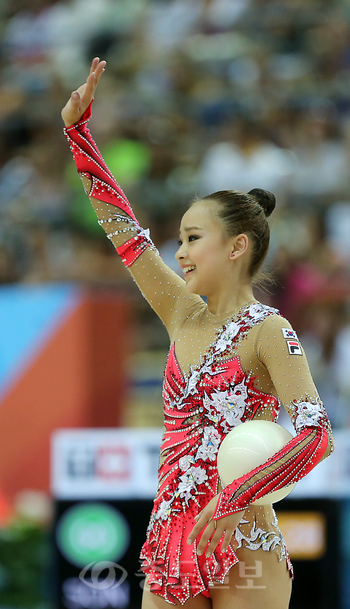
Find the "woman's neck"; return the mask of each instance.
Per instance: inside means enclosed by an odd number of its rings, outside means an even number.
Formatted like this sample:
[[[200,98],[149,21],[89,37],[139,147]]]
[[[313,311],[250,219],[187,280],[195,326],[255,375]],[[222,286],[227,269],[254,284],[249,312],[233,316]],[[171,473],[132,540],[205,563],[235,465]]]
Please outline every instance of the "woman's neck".
[[[207,305],[211,314],[216,315],[227,313],[234,313],[247,304],[255,300],[251,284],[241,285],[235,289],[226,290],[219,294],[208,295],[207,300]]]

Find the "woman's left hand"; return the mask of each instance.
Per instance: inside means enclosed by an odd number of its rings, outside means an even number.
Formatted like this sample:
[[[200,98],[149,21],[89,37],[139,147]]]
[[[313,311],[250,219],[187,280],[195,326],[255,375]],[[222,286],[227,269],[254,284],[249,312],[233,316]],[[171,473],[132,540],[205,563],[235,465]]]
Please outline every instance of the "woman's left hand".
[[[244,514],[244,510],[221,518],[215,521],[211,519],[215,511],[219,496],[217,494],[196,517],[197,522],[190,534],[188,538],[188,543],[192,544],[206,525],[207,526],[201,537],[200,541],[197,548],[197,555],[202,555],[211,536],[212,537],[206,552],[206,557],[211,556],[225,531],[225,536],[221,545],[221,552],[226,551],[231,541],[232,536],[236,528]]]
[[[100,61],[98,57],[95,57],[92,62],[90,72],[86,82],[73,92],[62,110],[61,115],[66,127],[68,127],[79,121],[93,99],[97,85],[101,76],[105,69],[106,61]]]

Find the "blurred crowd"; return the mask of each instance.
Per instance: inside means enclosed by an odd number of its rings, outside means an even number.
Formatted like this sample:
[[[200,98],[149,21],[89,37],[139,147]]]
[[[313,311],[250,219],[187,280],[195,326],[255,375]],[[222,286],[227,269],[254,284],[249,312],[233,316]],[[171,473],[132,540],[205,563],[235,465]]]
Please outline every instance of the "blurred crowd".
[[[266,268],[274,280],[256,291],[261,300],[276,306],[289,318],[303,341],[316,381],[335,427],[350,426],[350,179],[348,170],[350,153],[350,4],[345,0],[101,0],[2,0],[0,7],[0,282],[82,281],[97,284],[124,285],[128,276],[95,220],[70,157],[70,151],[62,133],[60,110],[71,91],[84,82],[92,58],[97,55],[107,60],[107,69],[99,85],[90,127],[104,157],[133,204],[142,224],[151,228],[151,233],[165,260],[172,266],[179,219],[194,195],[203,196],[217,190],[262,187],[275,193],[279,204],[271,219],[272,241]]]

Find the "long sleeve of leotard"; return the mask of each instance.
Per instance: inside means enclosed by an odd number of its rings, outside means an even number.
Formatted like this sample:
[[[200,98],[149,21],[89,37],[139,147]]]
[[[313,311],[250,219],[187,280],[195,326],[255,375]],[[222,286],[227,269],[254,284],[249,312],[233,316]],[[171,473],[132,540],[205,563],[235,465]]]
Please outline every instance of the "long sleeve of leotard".
[[[88,128],[88,121],[91,115],[91,104],[80,121],[63,130],[69,143],[79,174],[82,179],[85,190],[95,210],[99,222],[112,242],[125,265],[138,285],[143,295],[162,320],[172,338],[175,328],[179,326],[189,310],[193,310],[204,304],[198,295],[192,295],[186,290],[185,282],[163,262],[149,235],[149,231],[142,228],[136,218],[127,198],[106,165]]]
[[[320,399],[312,379],[304,352],[296,335],[287,321],[278,315],[272,315],[263,322],[259,331],[255,348],[259,360],[267,369],[279,397],[287,411],[297,434],[286,445],[263,464],[241,477],[235,480],[220,493],[218,502],[213,518],[217,519],[224,516],[244,509],[255,500],[271,492],[298,481],[302,478],[323,458],[329,455],[334,448],[331,426],[324,406]]]

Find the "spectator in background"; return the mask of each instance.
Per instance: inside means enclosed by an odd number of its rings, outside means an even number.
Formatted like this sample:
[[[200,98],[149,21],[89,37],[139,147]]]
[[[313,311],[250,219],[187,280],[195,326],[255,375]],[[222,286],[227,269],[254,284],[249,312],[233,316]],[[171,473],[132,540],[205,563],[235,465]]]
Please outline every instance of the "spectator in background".
[[[341,195],[349,186],[349,161],[348,152],[344,142],[332,124],[321,116],[317,118],[309,114],[303,114],[297,121],[294,127],[292,137],[293,141],[292,150],[294,152],[296,161],[290,186],[292,199],[296,204],[318,205],[323,202],[328,203],[332,198]]]
[[[225,189],[232,189],[248,191],[259,184],[266,190],[276,192],[278,196],[284,200],[289,181],[293,171],[295,163],[293,156],[290,152],[282,149],[263,136],[261,125],[253,121],[241,119],[232,124],[228,130],[228,140],[211,145],[207,151],[200,166],[199,175],[199,188],[204,191],[204,194]]]

